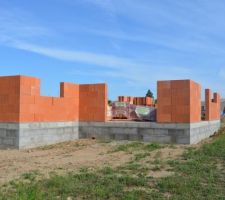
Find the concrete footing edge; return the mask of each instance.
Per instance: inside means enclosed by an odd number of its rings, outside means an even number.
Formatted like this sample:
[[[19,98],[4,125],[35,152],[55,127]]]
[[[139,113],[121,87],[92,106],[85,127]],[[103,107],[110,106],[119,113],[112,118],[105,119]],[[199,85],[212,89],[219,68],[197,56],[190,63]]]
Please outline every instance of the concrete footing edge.
[[[107,140],[129,140],[134,141],[155,142],[167,144],[195,144],[212,135],[220,129],[220,120],[216,121],[204,121],[196,123],[184,124],[172,124],[148,122],[129,122],[125,121],[121,122],[53,122],[27,123],[0,123],[0,148],[11,148],[24,149],[36,147],[53,144],[61,142],[70,141],[85,138],[93,138]]]

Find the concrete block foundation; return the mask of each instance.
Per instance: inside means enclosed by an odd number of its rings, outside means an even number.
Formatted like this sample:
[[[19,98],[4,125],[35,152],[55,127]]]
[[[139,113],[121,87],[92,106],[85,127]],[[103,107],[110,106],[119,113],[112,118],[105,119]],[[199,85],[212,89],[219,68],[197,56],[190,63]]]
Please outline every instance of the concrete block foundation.
[[[36,147],[53,144],[61,142],[69,141],[79,139],[79,126],[78,122],[44,122],[42,123],[0,123],[0,147],[5,148],[11,148],[24,149]]]
[[[147,142],[155,142],[167,144],[172,144],[170,143],[179,144],[196,144],[202,140],[207,138],[212,135],[220,129],[220,121],[206,121],[195,123],[180,124],[180,123],[169,124],[165,123],[145,122],[83,122],[79,122],[79,138],[95,138],[99,139],[126,140],[137,140]]]
[[[108,122],[52,122],[30,123],[0,123],[0,148],[9,148],[24,149],[53,144],[57,143],[85,138],[93,138],[107,140],[128,140],[135,141],[154,142],[170,144],[172,143],[177,144],[195,144],[212,135],[220,129],[220,120],[215,121],[206,121],[195,123],[186,124],[176,123],[171,124],[148,122]]]

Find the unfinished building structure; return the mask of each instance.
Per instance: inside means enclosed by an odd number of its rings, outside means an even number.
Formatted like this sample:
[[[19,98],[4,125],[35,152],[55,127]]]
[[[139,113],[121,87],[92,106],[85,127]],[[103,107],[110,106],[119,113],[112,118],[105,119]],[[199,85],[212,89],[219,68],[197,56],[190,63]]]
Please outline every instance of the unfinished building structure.
[[[60,97],[56,97],[40,96],[40,79],[24,76],[0,77],[0,145],[8,147],[26,148],[38,146],[77,139],[79,138],[79,121],[88,122],[106,121],[107,105],[107,84],[83,84],[81,85],[69,83],[60,83]]]
[[[189,80],[167,81],[158,81],[157,86],[157,118],[156,122],[110,121],[107,115],[107,111],[108,93],[106,84],[86,84],[60,83],[60,97],[48,97],[40,95],[40,79],[24,76],[9,76],[7,77],[0,77],[0,147],[25,148],[29,148],[82,138],[95,138],[125,140],[140,140],[150,142],[190,144],[196,143],[213,134],[220,128],[220,95],[215,93],[212,101],[210,90],[206,90],[206,120],[201,122],[201,86],[193,81]],[[125,98],[121,101],[131,101],[135,104],[152,104],[151,100],[134,98],[126,99]]]

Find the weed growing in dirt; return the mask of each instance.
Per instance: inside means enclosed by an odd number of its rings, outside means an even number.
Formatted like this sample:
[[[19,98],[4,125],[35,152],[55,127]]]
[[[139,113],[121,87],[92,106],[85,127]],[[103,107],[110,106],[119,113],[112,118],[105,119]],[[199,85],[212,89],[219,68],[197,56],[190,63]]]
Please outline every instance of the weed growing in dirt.
[[[114,150],[112,151],[115,152],[122,151],[129,152],[142,149],[144,145],[144,143],[140,142],[131,142],[133,143],[123,144],[116,146]]]
[[[145,151],[150,152],[163,147],[161,146],[163,145],[160,145],[156,143],[149,143],[151,144],[140,142],[131,142],[133,143],[124,144],[116,146],[114,150],[112,151],[115,152],[122,151],[132,153],[136,151]]]

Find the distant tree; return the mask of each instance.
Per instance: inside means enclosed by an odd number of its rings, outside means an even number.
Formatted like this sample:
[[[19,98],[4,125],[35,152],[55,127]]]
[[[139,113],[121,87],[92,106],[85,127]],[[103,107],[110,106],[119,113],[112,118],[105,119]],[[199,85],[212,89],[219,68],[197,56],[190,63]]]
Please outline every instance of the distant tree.
[[[150,89],[149,89],[146,94],[146,97],[150,97],[154,99],[154,96]]]
[[[112,101],[110,100],[108,100],[108,105],[111,106],[112,105]]]

